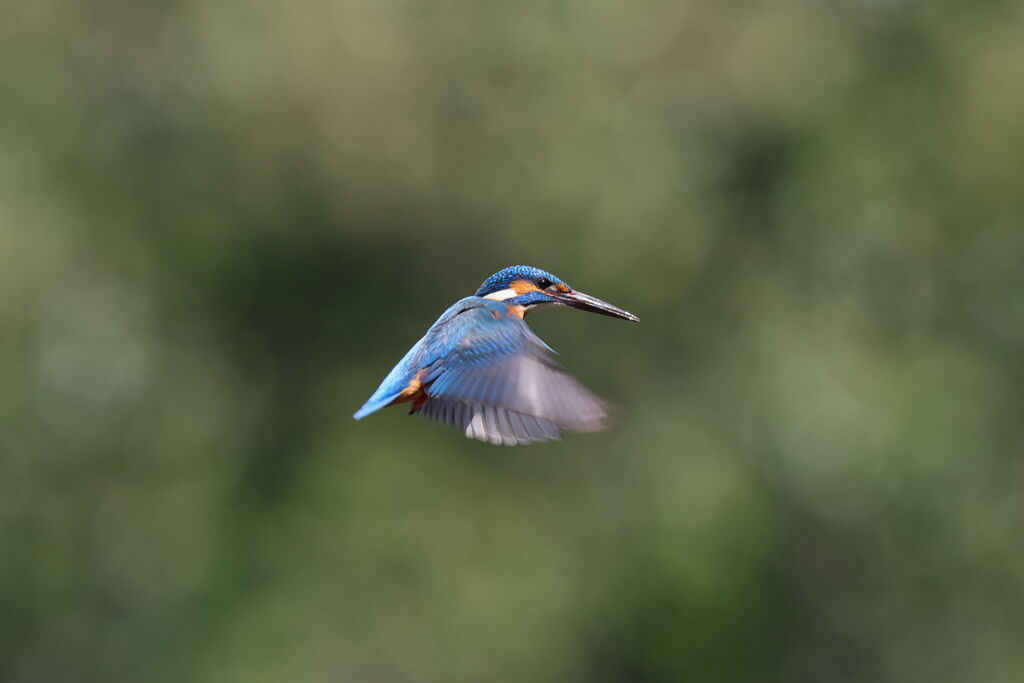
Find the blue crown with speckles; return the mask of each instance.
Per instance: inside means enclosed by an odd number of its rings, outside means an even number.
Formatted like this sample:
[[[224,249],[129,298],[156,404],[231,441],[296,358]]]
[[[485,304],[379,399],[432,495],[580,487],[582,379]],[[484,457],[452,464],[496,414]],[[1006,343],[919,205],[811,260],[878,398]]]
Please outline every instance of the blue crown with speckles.
[[[482,297],[508,288],[512,282],[519,280],[535,282],[541,279],[546,279],[555,285],[564,282],[547,271],[532,266],[516,265],[501,270],[487,278],[474,295]]]

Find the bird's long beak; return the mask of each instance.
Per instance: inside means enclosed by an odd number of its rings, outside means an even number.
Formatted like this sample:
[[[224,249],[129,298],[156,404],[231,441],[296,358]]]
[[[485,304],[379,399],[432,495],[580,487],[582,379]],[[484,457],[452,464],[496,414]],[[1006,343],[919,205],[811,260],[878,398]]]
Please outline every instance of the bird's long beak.
[[[583,310],[592,312],[612,317],[638,322],[639,318],[631,313],[606,302],[578,291],[572,291],[557,295],[557,299],[560,303]]]

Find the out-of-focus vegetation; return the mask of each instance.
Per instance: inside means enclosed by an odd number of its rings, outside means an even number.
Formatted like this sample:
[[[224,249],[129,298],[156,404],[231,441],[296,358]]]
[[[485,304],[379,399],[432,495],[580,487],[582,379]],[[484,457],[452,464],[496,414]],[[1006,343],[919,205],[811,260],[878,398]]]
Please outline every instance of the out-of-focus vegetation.
[[[173,0],[168,2],[12,0],[0,23],[0,679],[7,681],[379,681],[872,681],[1024,681],[1024,266],[1024,12],[1013,1],[547,2]],[[530,322],[585,383],[627,409],[614,430],[531,448],[492,448],[393,408],[357,424],[349,416],[437,314],[495,270],[514,263],[533,263],[642,316],[638,326],[567,310],[540,312]]]

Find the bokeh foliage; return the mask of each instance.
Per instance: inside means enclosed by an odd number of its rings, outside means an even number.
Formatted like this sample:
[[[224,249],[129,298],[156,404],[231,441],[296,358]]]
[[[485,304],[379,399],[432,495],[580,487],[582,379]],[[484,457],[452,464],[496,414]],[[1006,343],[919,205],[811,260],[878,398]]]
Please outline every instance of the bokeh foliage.
[[[10,0],[0,22],[0,679],[10,681],[1016,681],[1024,678],[1024,355],[1024,14],[1016,3],[901,0],[467,2],[456,0],[173,0],[165,2]],[[542,312],[530,321],[583,381],[626,408],[615,430],[512,451],[477,443],[393,409],[356,424],[349,416],[435,316],[494,270],[517,262],[538,265],[641,316],[640,326],[568,311]]]

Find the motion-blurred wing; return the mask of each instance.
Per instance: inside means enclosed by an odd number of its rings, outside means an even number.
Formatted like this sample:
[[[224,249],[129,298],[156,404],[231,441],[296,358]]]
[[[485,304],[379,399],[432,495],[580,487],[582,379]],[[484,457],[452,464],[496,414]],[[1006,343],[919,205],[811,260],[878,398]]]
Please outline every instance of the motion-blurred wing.
[[[503,305],[497,304],[467,310],[451,320],[444,331],[449,351],[428,368],[425,378],[427,399],[417,412],[440,422],[462,429],[468,437],[500,444],[513,445],[561,438],[560,429],[581,432],[598,430],[604,427],[609,414],[609,406],[569,375],[552,359],[550,350],[518,317],[506,315]]]

